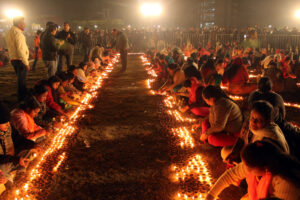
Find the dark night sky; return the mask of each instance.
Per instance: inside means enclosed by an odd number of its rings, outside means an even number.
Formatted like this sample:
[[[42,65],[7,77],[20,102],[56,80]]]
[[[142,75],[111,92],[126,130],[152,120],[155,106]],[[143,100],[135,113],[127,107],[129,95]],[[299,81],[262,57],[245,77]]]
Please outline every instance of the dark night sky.
[[[25,16],[59,16],[67,20],[70,19],[97,19],[101,18],[101,11],[105,8],[111,10],[111,18],[119,18],[123,19],[129,23],[136,21],[137,19],[142,20],[138,8],[139,2],[144,0],[0,0],[1,14],[6,7],[18,7],[22,10],[24,10]],[[250,11],[247,15],[248,19],[252,18],[252,21],[257,21],[262,18],[270,23],[277,24],[291,23],[293,12],[296,8],[300,9],[300,0],[238,0],[247,6],[245,6],[246,11]],[[174,17],[179,16],[185,17],[193,6],[194,2],[200,0],[160,0],[164,5],[164,14],[161,19],[161,22],[166,21],[171,21]]]

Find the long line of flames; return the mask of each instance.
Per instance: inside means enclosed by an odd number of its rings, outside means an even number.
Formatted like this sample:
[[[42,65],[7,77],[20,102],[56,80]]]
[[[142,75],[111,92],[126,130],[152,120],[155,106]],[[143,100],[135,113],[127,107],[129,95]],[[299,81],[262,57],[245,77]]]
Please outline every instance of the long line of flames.
[[[187,177],[196,177],[200,183],[210,186],[208,187],[212,186],[212,181],[210,173],[207,167],[207,164],[199,154],[195,154],[189,158],[186,165],[175,165],[170,168],[174,174],[174,181],[178,182],[183,184]],[[183,149],[187,149],[187,148],[191,149],[195,148],[195,142],[192,136],[192,132],[189,127],[184,126],[177,128],[172,128],[171,132],[174,136],[178,137],[179,141],[178,145]],[[175,109],[176,99],[172,96],[165,95],[164,101],[164,105],[167,109],[167,114],[173,117],[176,121],[181,122],[185,122],[192,123],[196,121],[195,119],[185,117],[177,110]],[[180,191],[175,195],[174,199],[183,200],[205,200],[206,195],[206,191],[195,193],[184,193],[184,191]],[[150,91],[151,95],[156,95],[155,91],[151,90],[151,83],[154,82],[157,76],[154,70],[148,70],[148,74],[153,78],[146,80],[146,86]],[[151,64],[146,57],[144,55],[140,56],[144,66],[149,66]]]
[[[66,123],[64,123],[63,127],[57,131],[56,135],[53,139],[50,146],[43,152],[41,156],[36,159],[40,159],[37,163],[27,175],[27,180],[20,188],[15,191],[15,196],[14,200],[32,200],[36,198],[31,194],[30,190],[36,186],[32,181],[37,181],[38,178],[42,176],[42,174],[51,172],[52,174],[56,174],[66,158],[66,152],[58,152],[67,142],[67,138],[76,132],[76,123],[83,111],[89,108],[93,108],[93,104],[92,106],[91,103],[98,95],[98,91],[102,86],[103,80],[107,78],[109,73],[113,70],[113,65],[118,61],[119,57],[117,55],[112,61],[98,77],[96,81],[86,90],[88,91],[82,98],[81,103],[89,106],[79,106],[74,112]],[[54,166],[52,170],[44,171],[43,165],[48,162],[51,156],[55,156],[56,152],[60,154],[56,155],[56,160],[53,164]]]

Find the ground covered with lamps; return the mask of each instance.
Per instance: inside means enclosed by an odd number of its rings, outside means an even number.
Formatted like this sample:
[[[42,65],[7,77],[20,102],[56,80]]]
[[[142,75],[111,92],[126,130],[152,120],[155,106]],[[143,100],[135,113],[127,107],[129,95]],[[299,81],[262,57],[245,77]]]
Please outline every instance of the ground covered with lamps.
[[[84,112],[85,117],[80,120],[75,135],[68,141],[68,145],[59,159],[65,156],[61,163],[57,163],[58,167],[55,173],[44,171],[45,182],[36,183],[37,188],[32,189],[35,193],[34,197],[39,200],[46,199],[73,200],[101,199],[105,200],[126,199],[165,200],[170,199],[203,199],[211,184],[224,172],[226,165],[221,161],[219,148],[214,148],[206,144],[199,144],[197,133],[192,132],[191,127],[195,118],[182,115],[173,105],[173,98],[169,96],[154,95],[148,87],[154,87],[153,75],[147,74],[140,56],[130,55],[127,72],[121,74],[117,72],[120,66],[116,65],[113,71],[103,83],[93,104],[94,108]],[[231,187],[222,192],[221,200],[231,200],[240,199],[243,193],[241,189]],[[29,75],[29,82],[34,83],[39,77],[39,70],[35,75]],[[5,67],[5,74],[12,74],[11,69]],[[11,101],[16,97],[7,95],[6,99]],[[42,72],[43,68],[37,68]]]

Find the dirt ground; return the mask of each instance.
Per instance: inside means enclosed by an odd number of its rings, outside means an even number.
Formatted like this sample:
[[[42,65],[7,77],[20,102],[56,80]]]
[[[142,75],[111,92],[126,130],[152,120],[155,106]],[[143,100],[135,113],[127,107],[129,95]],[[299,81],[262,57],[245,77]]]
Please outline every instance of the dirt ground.
[[[140,59],[136,56],[129,56],[128,69],[124,74],[117,73],[120,66],[116,67],[101,89],[99,97],[95,103],[95,108],[87,112],[86,117],[79,122],[80,131],[68,149],[67,158],[57,174],[49,179],[47,183],[41,184],[41,191],[38,200],[137,200],[165,200],[172,199],[179,189],[179,185],[170,178],[170,166],[175,163],[184,162],[193,154],[200,153],[208,164],[208,168],[211,172],[215,181],[225,170],[225,164],[221,162],[220,149],[211,147],[207,145],[199,145],[192,151],[181,151],[175,144],[175,140],[167,130],[176,124],[168,119],[162,106],[162,97],[151,95],[145,85],[145,81],[148,77],[141,63]],[[15,88],[15,75],[11,67],[0,68],[0,85],[1,97],[12,105],[16,101]],[[238,200],[242,194],[241,188],[231,187],[222,192],[221,200]],[[38,79],[45,78],[46,72],[41,62],[36,72],[30,72],[28,79],[29,86],[35,83]]]

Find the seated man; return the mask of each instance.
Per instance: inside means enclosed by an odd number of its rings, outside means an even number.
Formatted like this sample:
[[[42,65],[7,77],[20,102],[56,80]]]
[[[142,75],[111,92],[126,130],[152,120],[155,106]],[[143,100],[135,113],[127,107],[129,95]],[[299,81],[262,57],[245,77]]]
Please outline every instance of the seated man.
[[[29,151],[34,148],[34,143],[25,139],[22,140],[22,145],[18,145],[13,142],[12,135],[12,130],[9,122],[10,118],[10,114],[6,106],[0,101],[0,172],[1,170],[0,177],[0,184],[5,184],[8,180],[12,182],[13,176],[12,178],[11,172],[15,171],[21,167],[27,167],[29,161],[28,157],[31,152]]]
[[[20,105],[19,108],[15,109],[11,112],[11,119],[10,121],[12,126],[17,130],[19,134],[29,140],[35,141],[39,138],[42,139],[42,137],[47,136],[47,134],[46,130],[42,128],[35,123],[34,119],[40,111],[40,107],[39,106],[33,99],[30,99]]]

